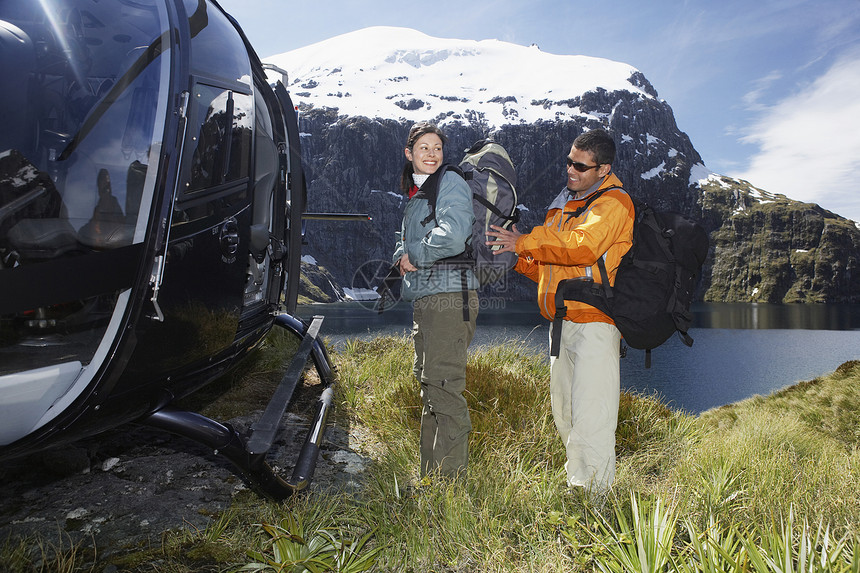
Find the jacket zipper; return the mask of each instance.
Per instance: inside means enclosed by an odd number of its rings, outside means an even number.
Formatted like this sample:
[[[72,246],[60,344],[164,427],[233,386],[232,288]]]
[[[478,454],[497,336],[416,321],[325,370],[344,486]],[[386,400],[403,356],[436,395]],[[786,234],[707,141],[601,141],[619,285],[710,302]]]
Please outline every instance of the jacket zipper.
[[[564,208],[562,208],[550,223],[545,226],[550,227],[556,226],[556,217],[558,222],[557,224],[558,231],[562,231],[562,218],[558,215],[563,215]],[[547,288],[544,294],[543,307],[544,312],[548,315],[552,315],[555,313],[550,313],[548,307],[548,297],[549,293]],[[549,270],[548,285],[552,283],[554,269],[554,265],[549,264]]]

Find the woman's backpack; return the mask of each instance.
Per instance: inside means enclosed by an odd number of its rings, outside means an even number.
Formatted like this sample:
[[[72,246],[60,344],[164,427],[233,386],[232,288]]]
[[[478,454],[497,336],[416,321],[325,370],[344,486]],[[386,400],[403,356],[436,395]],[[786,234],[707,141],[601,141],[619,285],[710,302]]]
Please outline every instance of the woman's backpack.
[[[473,224],[471,237],[466,242],[462,253],[437,261],[433,266],[461,270],[463,281],[464,307],[464,320],[468,320],[467,289],[467,273],[472,270],[482,286],[499,281],[516,264],[517,254],[508,251],[499,255],[493,254],[499,247],[489,247],[485,244],[488,239],[487,232],[492,224],[506,229],[519,220],[518,200],[516,189],[516,170],[506,150],[499,143],[486,139],[478,141],[466,151],[463,159],[458,166],[443,164],[421,185],[420,196],[428,201],[429,213],[422,222],[422,226],[435,219],[437,197],[439,184],[446,171],[453,171],[465,179],[472,193],[475,220]],[[386,307],[388,297],[393,299],[392,288],[400,278],[395,264],[383,280],[380,289],[380,301],[376,308],[381,313]]]
[[[444,165],[422,187],[430,207],[430,213],[423,223],[435,218],[435,204],[439,181],[446,170],[457,172],[464,178],[472,191],[475,220],[473,224],[471,240],[466,243],[463,254],[440,260],[435,264],[451,268],[472,268],[481,286],[499,281],[517,262],[517,253],[508,252],[498,255],[494,254],[498,246],[490,247],[485,244],[488,239],[487,232],[492,224],[506,229],[519,220],[518,199],[516,189],[516,170],[508,154],[501,144],[484,138],[468,149],[458,167]]]

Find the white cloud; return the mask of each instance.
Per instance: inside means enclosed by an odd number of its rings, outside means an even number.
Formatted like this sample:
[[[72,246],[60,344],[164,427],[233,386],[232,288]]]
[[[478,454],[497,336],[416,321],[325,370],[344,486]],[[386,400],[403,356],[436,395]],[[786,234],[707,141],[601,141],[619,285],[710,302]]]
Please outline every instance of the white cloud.
[[[748,180],[758,187],[802,201],[819,203],[822,207],[860,222],[860,96],[860,53],[854,53],[852,57],[842,57],[828,71],[799,93],[787,97],[763,113],[762,117],[746,131],[743,142],[757,145],[760,151],[752,157],[748,170],[732,176]]]
[[[742,99],[748,110],[757,111],[762,111],[766,109],[761,102],[768,89],[777,81],[782,79],[782,73],[774,71],[754,82],[755,88],[744,95]]]

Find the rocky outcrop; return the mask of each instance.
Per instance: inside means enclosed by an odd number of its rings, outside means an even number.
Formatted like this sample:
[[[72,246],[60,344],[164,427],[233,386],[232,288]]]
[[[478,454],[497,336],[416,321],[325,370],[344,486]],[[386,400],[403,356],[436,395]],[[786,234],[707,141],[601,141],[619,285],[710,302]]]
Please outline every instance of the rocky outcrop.
[[[658,209],[678,211],[701,221],[711,236],[712,245],[697,297],[711,301],[812,302],[860,302],[860,231],[854,223],[817,207],[756,189],[746,182],[715,176],[700,184],[698,179],[707,177],[701,158],[688,137],[678,129],[668,103],[639,93],[599,89],[565,101],[532,102],[532,105],[556,106],[563,104],[584,112],[579,120],[506,125],[490,133],[478,114],[453,121],[446,113],[432,119],[443,122],[449,140],[445,158],[459,162],[463,151],[476,140],[490,136],[505,146],[518,169],[518,190],[522,213],[519,229],[526,230],[541,223],[547,207],[564,185],[564,156],[574,138],[586,128],[607,127],[615,136],[618,148],[615,170],[631,194]],[[333,109],[302,109],[299,117],[308,184],[309,211],[368,213],[372,222],[308,221],[308,252],[343,286],[353,285],[353,275],[366,261],[389,261],[405,201],[397,188],[404,161],[403,147],[410,124],[388,119],[340,116]],[[487,291],[512,300],[528,300],[534,296],[534,285],[512,273],[506,282]],[[653,93],[653,88],[641,74],[629,80]]]
[[[713,254],[705,271],[708,288],[704,295],[706,301],[792,303],[857,302],[860,298],[860,231],[854,223],[816,205],[794,201],[753,188],[748,183],[724,178],[713,178],[703,188],[704,218],[719,224],[711,235]]]
[[[86,440],[17,460],[6,461],[0,471],[0,538],[10,543],[19,539],[40,539],[56,547],[67,547],[71,544],[97,549],[98,559],[161,543],[167,531],[199,531],[211,526],[220,515],[249,491],[226,460],[197,444],[181,438],[144,427],[126,426]],[[361,432],[333,423],[328,428],[310,491],[356,492],[359,488],[369,459],[353,451]],[[286,415],[268,460],[287,480],[300,452],[310,417],[290,412]],[[229,420],[233,426],[243,432],[260,417],[261,411]],[[35,558],[39,558],[38,545],[34,544]]]

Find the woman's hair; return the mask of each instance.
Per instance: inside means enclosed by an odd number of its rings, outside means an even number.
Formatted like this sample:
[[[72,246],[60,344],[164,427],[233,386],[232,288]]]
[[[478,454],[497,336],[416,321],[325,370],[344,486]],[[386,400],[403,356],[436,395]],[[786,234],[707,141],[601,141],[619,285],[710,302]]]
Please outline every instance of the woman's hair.
[[[433,133],[439,136],[442,142],[443,146],[447,143],[447,139],[443,132],[435,125],[425,121],[421,121],[414,124],[411,128],[407,137],[406,148],[412,150],[417,140],[428,133]],[[412,187],[413,183],[412,176],[414,172],[414,168],[411,161],[407,161],[402,171],[400,186],[402,191],[406,192]]]

